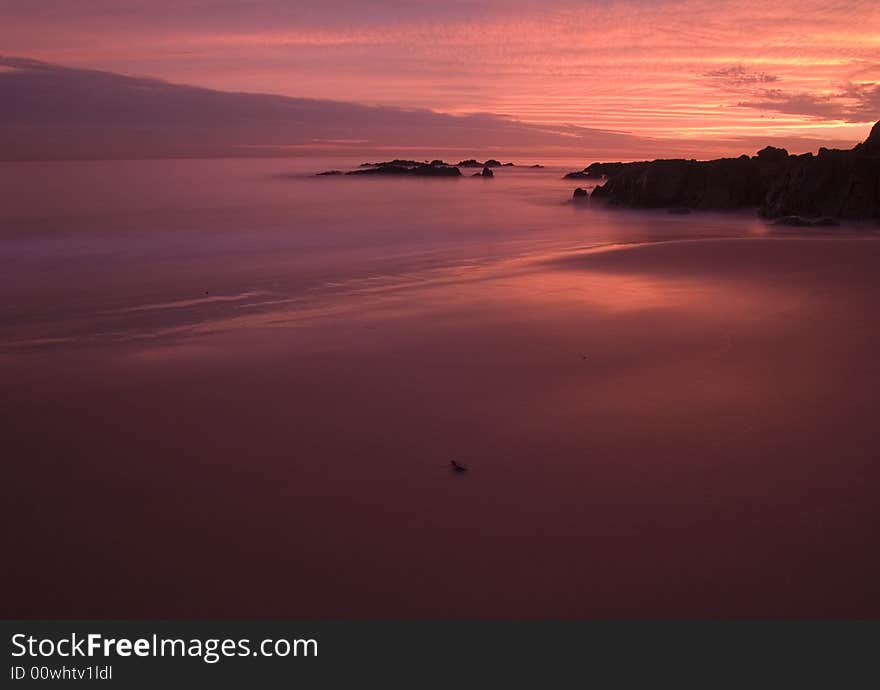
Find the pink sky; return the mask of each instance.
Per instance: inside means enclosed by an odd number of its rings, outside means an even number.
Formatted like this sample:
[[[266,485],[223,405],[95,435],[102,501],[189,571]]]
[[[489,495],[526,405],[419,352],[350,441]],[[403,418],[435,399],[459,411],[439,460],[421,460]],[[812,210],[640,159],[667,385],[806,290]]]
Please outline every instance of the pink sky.
[[[0,42],[4,53],[60,64],[141,75],[219,89],[423,108],[454,114],[490,112],[529,122],[623,131],[649,137],[700,142],[769,139],[795,142],[801,138],[850,143],[863,139],[880,113],[880,2],[713,0],[558,2],[507,0],[433,2],[330,0],[291,3],[278,0],[161,0],[143,4],[114,0],[12,0],[0,4]]]

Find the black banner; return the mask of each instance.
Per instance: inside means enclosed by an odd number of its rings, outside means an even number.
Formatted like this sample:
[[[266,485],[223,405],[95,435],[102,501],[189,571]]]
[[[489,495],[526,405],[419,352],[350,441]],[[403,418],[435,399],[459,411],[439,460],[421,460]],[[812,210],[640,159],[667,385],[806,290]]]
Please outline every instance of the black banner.
[[[697,682],[711,687],[720,682],[787,685],[803,681],[838,688],[877,682],[877,649],[880,638],[880,622],[505,622],[119,622],[5,622],[1,623],[7,651],[6,679],[10,688],[48,681],[76,681],[115,687],[262,687],[276,683],[305,683],[305,687],[417,687],[447,683],[460,687],[498,687],[502,685],[553,687],[602,682],[602,686],[645,686],[660,682]]]

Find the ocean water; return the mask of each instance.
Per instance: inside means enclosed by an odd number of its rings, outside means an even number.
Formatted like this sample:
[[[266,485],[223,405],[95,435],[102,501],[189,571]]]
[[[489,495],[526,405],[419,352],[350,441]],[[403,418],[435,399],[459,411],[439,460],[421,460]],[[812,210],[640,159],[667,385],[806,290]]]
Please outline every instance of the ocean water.
[[[4,478],[0,499],[8,560],[0,578],[7,617],[358,618],[858,617],[880,615],[880,557],[876,548],[880,470],[876,463],[880,328],[876,315],[880,242],[870,228],[833,228],[820,233],[775,229],[749,213],[727,215],[616,211],[570,203],[577,182],[560,179],[567,168],[502,168],[492,180],[314,177],[316,171],[355,165],[359,161],[270,159],[0,163],[0,417]],[[451,459],[470,468],[455,474]]]
[[[357,161],[296,159],[115,161],[0,164],[4,201],[0,219],[0,288],[6,297],[0,313],[0,335],[6,348],[31,341],[60,342],[91,341],[149,335],[166,328],[183,328],[211,317],[278,306],[281,300],[297,300],[309,308],[323,298],[369,287],[421,281],[447,272],[460,276],[520,257],[607,244],[692,237],[737,236],[767,233],[767,227],[751,215],[683,217],[663,214],[607,213],[571,203],[572,190],[586,181],[561,180],[566,168],[501,168],[493,179],[404,179],[313,176],[319,170],[356,167]],[[125,319],[114,317],[125,309]]]

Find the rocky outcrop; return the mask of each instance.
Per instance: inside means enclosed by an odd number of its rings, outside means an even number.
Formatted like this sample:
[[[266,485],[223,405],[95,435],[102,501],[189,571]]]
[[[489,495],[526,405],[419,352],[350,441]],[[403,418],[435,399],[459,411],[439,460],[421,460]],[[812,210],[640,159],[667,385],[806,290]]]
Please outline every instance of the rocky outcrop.
[[[720,210],[755,207],[767,218],[798,217],[802,219],[831,218],[880,218],[880,123],[877,123],[866,141],[850,150],[819,149],[818,154],[791,155],[784,149],[768,146],[752,157],[746,156],[706,161],[676,159],[621,163],[595,163],[581,171],[587,177],[606,175],[607,181],[593,189],[591,198],[615,205],[643,208],[710,209]]]
[[[595,188],[593,196],[598,199],[607,199],[611,204],[645,208],[682,207],[698,209],[731,209],[760,205],[766,196],[768,181],[780,172],[782,163],[775,161],[761,161],[747,157],[706,161],[676,159],[624,164],[604,184]]]
[[[854,150],[859,152],[864,155],[880,155],[880,120],[873,127],[866,141],[856,146]]]
[[[584,189],[579,187],[574,190],[573,195],[573,200],[577,201],[580,200],[587,200],[589,197],[589,193]]]
[[[494,159],[490,159],[484,162],[481,162],[475,159],[466,159],[457,163],[457,167],[478,167],[482,168],[487,167],[491,168],[494,167],[507,167],[514,166],[513,162],[502,163],[499,161]]]
[[[406,175],[436,177],[453,177],[462,176],[458,167],[450,166],[444,163],[420,163],[412,161],[403,161],[397,160],[375,164],[370,167],[365,167],[346,173],[348,175]]]
[[[489,159],[484,163],[472,158],[461,161],[454,165],[439,159],[419,161],[408,159],[396,159],[379,162],[364,162],[359,165],[359,169],[345,174],[405,174],[435,176],[455,176],[457,172],[451,172],[463,168],[479,168],[510,167],[515,165],[511,162],[503,163],[494,159]],[[327,174],[336,174],[336,171],[327,171]]]
[[[388,166],[413,167],[429,164],[428,161],[419,161],[407,159],[393,159],[393,160],[381,162],[367,162],[360,164],[360,168]],[[448,165],[439,159],[429,165],[437,164],[442,165]]]
[[[564,179],[600,179],[620,172],[623,166],[631,165],[633,164],[620,162],[606,163],[597,163],[591,164],[582,170],[568,173],[564,176]]]
[[[784,161],[790,156],[787,150],[783,148],[779,148],[771,146],[768,146],[757,152],[757,158],[762,161]]]
[[[760,213],[765,217],[796,216],[811,218],[826,216],[845,219],[880,218],[880,150],[875,135],[879,129],[875,126],[870,139],[851,150],[820,149],[817,156],[802,156],[790,157],[783,173],[771,183]]]
[[[316,176],[329,176],[342,175],[343,173],[342,171],[338,170],[330,170],[322,172],[316,173]]]

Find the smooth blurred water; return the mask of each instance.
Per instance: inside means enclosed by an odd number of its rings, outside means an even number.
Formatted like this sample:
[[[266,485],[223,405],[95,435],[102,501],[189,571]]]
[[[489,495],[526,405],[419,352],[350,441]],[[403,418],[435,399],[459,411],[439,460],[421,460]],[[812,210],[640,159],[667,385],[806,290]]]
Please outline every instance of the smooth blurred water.
[[[879,614],[877,530],[880,471],[876,462],[880,326],[876,317],[880,241],[836,227],[821,233],[771,229],[750,213],[726,215],[615,211],[573,204],[564,169],[499,169],[492,180],[312,176],[340,161],[270,160],[187,160],[0,164],[0,447],[4,460],[0,506],[7,562],[0,575],[7,617],[352,618],[856,617]],[[452,458],[472,468],[463,475],[449,470]]]
[[[768,229],[751,214],[728,216],[673,216],[663,213],[608,212],[571,202],[572,190],[587,181],[561,179],[567,168],[499,168],[493,179],[471,178],[474,169],[464,169],[461,179],[416,179],[348,176],[316,177],[313,173],[332,168],[353,169],[358,161],[295,159],[218,159],[25,163],[0,163],[0,187],[4,196],[0,214],[0,292],[0,342],[44,342],[110,331],[184,325],[193,315],[178,308],[163,310],[155,306],[193,301],[240,307],[242,302],[288,299],[311,300],[362,282],[417,280],[424,271],[463,270],[525,256],[605,244],[693,237],[760,235]],[[101,322],[105,311],[151,306],[146,312],[130,312],[127,324]]]

